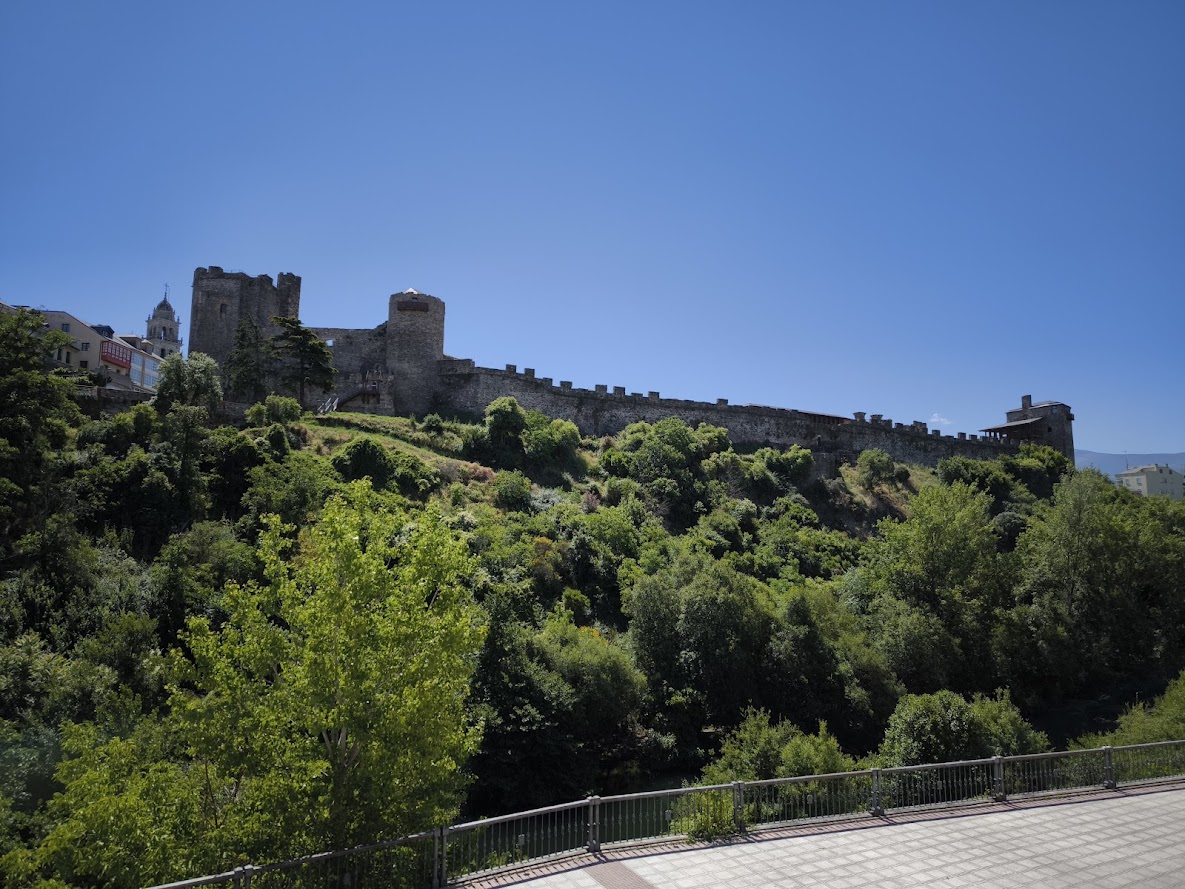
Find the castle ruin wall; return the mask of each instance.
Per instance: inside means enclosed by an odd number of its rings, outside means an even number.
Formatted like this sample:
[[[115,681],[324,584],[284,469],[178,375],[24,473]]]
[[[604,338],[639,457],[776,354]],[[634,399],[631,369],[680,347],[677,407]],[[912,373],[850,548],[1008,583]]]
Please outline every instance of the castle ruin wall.
[[[1053,401],[1034,406],[1026,395],[1020,412],[1008,413],[1009,424],[989,430],[990,435],[946,435],[921,421],[899,422],[858,411],[850,418],[756,405],[732,405],[724,398],[713,403],[664,398],[659,391],[627,392],[624,387],[599,384],[592,389],[574,388],[571,382],[537,375],[534,369],[507,365],[505,370],[476,367],[472,360],[447,357],[444,352],[445,301],[409,290],[390,295],[387,320],[372,329],[310,328],[331,346],[338,374],[333,395],[347,408],[388,414],[429,413],[480,415],[492,400],[513,395],[524,408],[574,422],[584,435],[615,434],[631,423],[677,417],[693,425],[703,422],[723,427],[738,445],[804,446],[813,450],[819,467],[853,461],[863,449],[880,448],[899,461],[933,466],[946,457],[990,458],[1018,451],[1019,446],[1011,420],[1035,418],[1046,420],[1037,440],[1047,440],[1073,460],[1070,408]],[[299,317],[300,277],[290,274],[250,276],[213,267],[195,269],[189,351],[207,353],[223,366],[233,347],[237,328],[241,320],[253,321],[265,338],[277,332],[272,316]]]
[[[535,377],[533,369],[523,372],[473,367],[471,362],[442,366],[434,408],[445,413],[480,414],[488,403],[501,396],[513,396],[524,408],[573,422],[584,435],[613,435],[634,421],[656,422],[667,417],[677,417],[694,426],[701,422],[726,428],[733,442],[740,445],[770,445],[785,448],[796,444],[833,457],[836,463],[853,462],[862,450],[880,448],[899,461],[934,466],[945,457],[958,455],[985,460],[1018,451],[1015,443],[985,437],[936,434],[923,423],[898,424],[882,419],[865,421],[755,405],[731,405],[722,399],[714,403],[662,398],[659,393],[627,393],[623,387],[599,386],[594,390],[573,388],[565,381],[553,386],[551,379]]]

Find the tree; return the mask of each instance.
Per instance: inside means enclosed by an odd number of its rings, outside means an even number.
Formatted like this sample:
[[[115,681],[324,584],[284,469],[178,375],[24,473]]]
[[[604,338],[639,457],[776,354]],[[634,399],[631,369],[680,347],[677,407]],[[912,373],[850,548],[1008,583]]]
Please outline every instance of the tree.
[[[995,755],[1017,755],[1041,752],[1049,748],[1048,739],[1025,721],[1005,692],[993,698],[978,696],[970,702],[948,689],[933,694],[904,696],[890,718],[879,755],[886,766],[900,766],[983,758]]]
[[[69,336],[59,331],[45,331],[42,315],[19,309],[15,312],[0,311],[0,557],[6,554],[12,542],[19,538],[31,507],[30,494],[43,479],[50,447],[64,444],[66,424],[77,422],[82,417],[72,397],[73,387],[66,379],[48,372],[48,355],[69,342]]]
[[[473,565],[464,546],[433,512],[415,516],[378,509],[369,486],[361,482],[327,505],[322,520],[305,533],[295,560],[285,563],[287,541],[278,522],[270,521],[259,546],[267,583],[228,584],[224,598],[227,620],[217,627],[204,617],[191,617],[186,638],[188,655],[174,654],[169,713],[159,722],[146,718],[132,734],[108,739],[93,725],[73,728],[58,776],[65,788],[52,805],[56,821],[36,848],[5,860],[6,877],[52,876],[79,885],[141,886],[229,867],[246,859],[261,861],[395,837],[447,821],[456,814],[464,764],[480,734],[465,718],[464,705],[484,629],[468,588]]]
[[[223,375],[227,392],[238,399],[253,402],[262,399],[267,391],[267,381],[271,375],[275,361],[270,342],[263,337],[257,325],[249,319],[243,318],[236,329],[234,344],[223,368]]]
[[[855,760],[843,753],[837,740],[828,732],[826,724],[819,724],[817,734],[806,734],[790,720],[772,723],[767,711],[748,709],[738,727],[725,738],[718,759],[703,769],[702,782],[708,784],[720,784],[735,781],[756,781],[807,775],[829,774],[853,770],[856,766]]]
[[[300,403],[305,404],[307,387],[313,387],[324,390],[332,387],[336,375],[332,353],[328,346],[296,318],[277,316],[271,320],[281,328],[281,332],[270,338],[270,346],[281,362],[280,374],[283,381],[290,386],[296,386]]]
[[[161,362],[156,397],[154,402],[159,414],[164,415],[176,405],[202,407],[211,415],[216,415],[221,405],[223,394],[218,365],[211,357],[202,353],[191,353],[187,360],[178,353],[169,356]]]
[[[896,463],[888,453],[880,449],[875,448],[862,451],[857,459],[858,480],[861,486],[870,491],[878,484],[889,484],[895,481]]]

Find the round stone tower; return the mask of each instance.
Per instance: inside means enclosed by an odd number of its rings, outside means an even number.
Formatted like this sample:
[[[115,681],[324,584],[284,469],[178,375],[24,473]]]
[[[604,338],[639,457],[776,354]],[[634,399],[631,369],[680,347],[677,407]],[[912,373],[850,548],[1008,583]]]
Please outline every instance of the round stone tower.
[[[415,413],[421,415],[430,411],[437,386],[438,362],[443,358],[445,307],[444,300],[411,289],[390,296],[387,332],[387,365],[390,376],[394,409],[397,414]]]
[[[164,358],[181,351],[182,341],[179,335],[180,322],[168,298],[168,289],[147,320],[146,343],[154,354]]]

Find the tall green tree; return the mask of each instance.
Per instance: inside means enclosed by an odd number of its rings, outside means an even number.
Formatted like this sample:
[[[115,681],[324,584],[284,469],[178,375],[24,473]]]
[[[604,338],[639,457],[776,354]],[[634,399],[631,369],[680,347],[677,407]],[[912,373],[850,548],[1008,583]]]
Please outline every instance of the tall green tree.
[[[332,386],[336,375],[332,353],[328,346],[296,318],[277,316],[271,320],[281,328],[281,332],[270,338],[270,346],[280,363],[279,373],[286,384],[295,388],[300,402],[305,403],[307,390],[311,387],[326,390]]]
[[[48,359],[52,352],[70,342],[69,337],[60,331],[45,330],[42,315],[19,309],[15,312],[0,312],[0,559],[5,555],[13,541],[20,537],[35,505],[33,492],[42,484],[49,461],[49,450],[65,442],[65,425],[78,422],[81,415],[72,397],[74,387],[68,380],[49,372]]]
[[[270,341],[264,337],[255,322],[245,318],[241,320],[236,330],[234,343],[223,368],[223,377],[227,392],[236,399],[252,402],[261,401],[268,391],[268,382],[274,371],[275,360]]]
[[[320,521],[302,536],[299,554],[286,560],[289,543],[277,521],[270,522],[259,547],[267,583],[228,584],[223,601],[227,618],[218,627],[202,616],[189,619],[186,655],[176,653],[169,711],[161,722],[146,718],[133,733],[108,740],[95,726],[76,726],[66,738],[67,757],[57,774],[65,789],[51,804],[50,828],[36,848],[6,856],[2,873],[14,883],[52,877],[73,884],[136,887],[223,869],[245,860],[261,861],[390,838],[447,821],[456,814],[465,760],[478,744],[479,730],[466,719],[465,702],[485,628],[469,591],[473,565],[465,547],[432,511],[414,516],[383,510],[367,484],[359,483],[328,504]]]
[[[203,408],[212,416],[220,409],[223,393],[218,365],[211,356],[196,351],[185,358],[178,353],[169,356],[161,363],[156,397],[154,403],[161,415],[167,414],[176,404]]]

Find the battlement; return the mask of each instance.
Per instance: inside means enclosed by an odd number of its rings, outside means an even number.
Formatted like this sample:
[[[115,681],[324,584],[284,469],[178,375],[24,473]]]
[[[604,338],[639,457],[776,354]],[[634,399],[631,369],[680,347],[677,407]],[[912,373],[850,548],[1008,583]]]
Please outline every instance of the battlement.
[[[731,403],[726,397],[711,402],[663,397],[658,390],[630,392],[623,386],[596,383],[592,389],[575,387],[571,381],[537,375],[535,368],[508,364],[502,369],[478,367],[473,360],[444,354],[445,301],[410,289],[389,296],[387,320],[371,329],[312,328],[332,348],[342,402],[365,394],[367,409],[393,414],[440,412],[477,415],[495,398],[512,395],[525,407],[574,422],[584,435],[614,434],[631,423],[675,416],[693,424],[703,422],[725,427],[737,444],[801,445],[837,461],[854,459],[862,449],[881,448],[900,460],[933,465],[944,456],[988,457],[1015,451],[1022,441],[1049,443],[1073,459],[1070,408],[1058,402],[1033,403],[1028,395],[1003,425],[969,433],[948,434],[919,420],[905,423],[861,411],[848,417],[763,405]],[[252,276],[212,266],[195,270],[191,349],[208,352],[221,363],[232,347],[235,327],[242,318],[250,320],[266,333],[272,315],[299,316],[300,277],[282,272],[274,285],[269,275]]]

